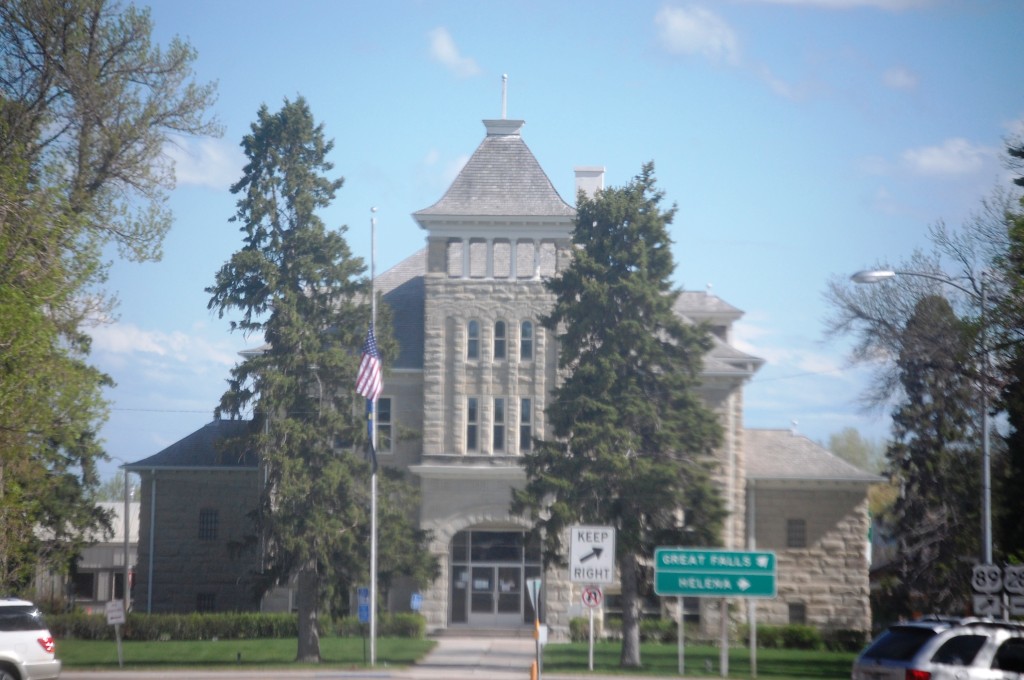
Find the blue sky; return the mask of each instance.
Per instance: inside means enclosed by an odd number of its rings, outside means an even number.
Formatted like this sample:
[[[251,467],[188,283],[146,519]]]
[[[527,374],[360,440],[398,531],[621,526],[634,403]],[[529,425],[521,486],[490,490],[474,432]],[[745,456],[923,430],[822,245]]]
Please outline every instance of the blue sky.
[[[304,96],[335,146],[331,160],[346,183],[323,218],[332,229],[345,225],[352,250],[369,260],[370,207],[378,207],[378,272],[421,248],[425,235],[409,215],[436,202],[485,135],[481,119],[501,117],[501,74],[508,74],[507,117],[524,119],[523,137],[562,196],[572,203],[574,166],[604,165],[607,185],[623,185],[652,159],[667,201],[679,206],[672,232],[680,288],[712,291],[747,314],[734,331],[737,346],[768,361],[746,390],[746,426],[796,428],[820,442],[847,426],[879,439],[889,431],[886,415],[860,413],[856,401],[865,374],[844,366],[844,344],[823,341],[824,292],[828,278],[910,255],[938,220],[958,226],[996,186],[1009,183],[1001,159],[1005,139],[1024,130],[1024,4],[1016,0],[762,0],[534,2],[378,1],[161,0],[151,5],[157,43],[165,44],[176,34],[197,48],[196,77],[220,82],[215,114],[226,128],[221,139],[182,139],[166,150],[176,161],[178,184],[169,201],[176,218],[159,264],[115,263],[107,287],[122,300],[117,321],[94,329],[94,361],[114,378],[111,418],[102,432],[110,455],[132,462],[151,455],[209,421],[239,351],[260,341],[235,334],[205,307],[215,272],[241,244],[229,186],[240,178],[244,160],[238,144],[263,104],[276,111],[285,98]]]

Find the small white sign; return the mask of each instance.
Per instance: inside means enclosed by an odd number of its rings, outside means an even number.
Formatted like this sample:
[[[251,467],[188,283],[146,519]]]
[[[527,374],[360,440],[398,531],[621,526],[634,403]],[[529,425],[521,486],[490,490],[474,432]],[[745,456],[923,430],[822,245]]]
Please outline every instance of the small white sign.
[[[1016,617],[1024,616],[1024,595],[1011,595],[1009,598],[1009,612],[1011,616],[1018,616]]]
[[[603,600],[603,592],[600,586],[594,585],[590,586],[586,586],[582,589],[581,596],[581,601],[584,606],[588,608],[595,608],[600,606]]]
[[[976,565],[972,571],[972,588],[975,593],[988,594],[998,593],[1002,591],[1003,587],[1002,571],[999,566],[993,565]]]
[[[574,583],[599,584],[610,584],[614,582],[615,572],[615,528],[608,526],[571,526],[570,531],[570,581]]]
[[[1001,599],[999,595],[973,595],[973,607],[975,615],[981,617],[996,617],[1000,616],[1002,612]]]
[[[1005,590],[1009,593],[1019,595],[1024,595],[1024,566],[1020,565],[1006,566],[1004,574],[1004,584]]]
[[[122,600],[114,600],[106,602],[105,611],[107,623],[109,625],[124,624],[126,620],[124,608],[124,604]]]

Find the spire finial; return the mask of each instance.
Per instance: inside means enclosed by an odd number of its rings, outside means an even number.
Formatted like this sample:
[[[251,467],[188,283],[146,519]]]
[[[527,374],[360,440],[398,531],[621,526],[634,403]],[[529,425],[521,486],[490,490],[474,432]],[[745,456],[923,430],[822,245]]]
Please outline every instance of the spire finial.
[[[507,118],[507,87],[508,75],[503,73],[502,78],[502,95],[501,116],[502,120]]]

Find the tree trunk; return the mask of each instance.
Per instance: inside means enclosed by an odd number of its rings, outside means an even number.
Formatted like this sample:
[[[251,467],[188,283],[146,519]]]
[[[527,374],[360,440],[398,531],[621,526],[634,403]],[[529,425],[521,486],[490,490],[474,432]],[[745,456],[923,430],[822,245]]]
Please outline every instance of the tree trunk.
[[[315,561],[311,561],[300,569],[297,576],[298,641],[298,648],[296,661],[304,663],[319,663],[321,659],[319,645],[318,617],[319,603],[319,576]]]
[[[624,668],[637,668],[641,666],[640,634],[639,629],[642,603],[639,595],[638,584],[638,567],[635,555],[626,555],[620,562],[620,574],[622,609],[622,643],[620,659],[620,666]]]

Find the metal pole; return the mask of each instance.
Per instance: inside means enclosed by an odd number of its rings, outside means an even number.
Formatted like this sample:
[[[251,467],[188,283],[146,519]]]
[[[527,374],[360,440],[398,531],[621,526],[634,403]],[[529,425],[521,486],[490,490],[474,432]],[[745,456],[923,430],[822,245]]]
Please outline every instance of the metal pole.
[[[123,602],[126,618],[130,607],[130,529],[131,525],[130,516],[130,487],[128,471],[123,464],[122,468],[124,476],[124,518],[123,522],[124,540],[124,549]]]
[[[376,663],[376,630],[377,582],[377,473],[376,469],[372,467],[371,476],[371,541],[370,564],[370,608],[369,612],[370,660],[370,666],[374,667]],[[375,236],[376,222],[374,215],[377,209],[373,206],[371,213],[371,323],[375,328],[376,314],[375,273],[376,240]],[[371,428],[371,445],[376,452],[377,438],[377,430],[374,422]],[[376,413],[376,396],[371,411],[373,418]]]
[[[991,502],[991,468],[990,433],[988,394],[988,378],[990,370],[990,358],[987,342],[987,320],[986,316],[987,300],[987,276],[984,269],[981,273],[981,338],[984,367],[981,384],[982,422],[983,451],[982,456],[982,500],[983,564],[993,564]]]

